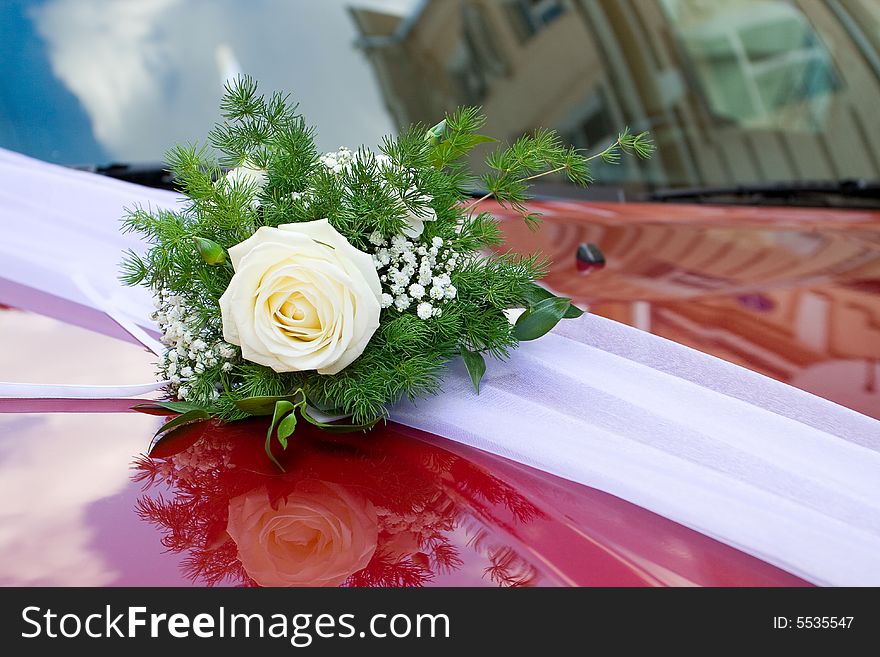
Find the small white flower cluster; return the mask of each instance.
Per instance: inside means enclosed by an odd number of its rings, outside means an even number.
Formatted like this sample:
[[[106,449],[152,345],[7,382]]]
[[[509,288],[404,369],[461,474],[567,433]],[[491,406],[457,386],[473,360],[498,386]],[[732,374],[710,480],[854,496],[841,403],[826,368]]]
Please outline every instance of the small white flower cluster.
[[[313,190],[309,189],[303,192],[291,192],[291,196],[292,200],[301,202],[305,208],[309,208],[311,204],[315,197]]]
[[[337,151],[326,153],[319,158],[319,162],[336,175],[351,167],[355,161],[363,161],[364,158],[372,157],[380,169],[389,168],[392,164],[391,158],[383,153],[374,153],[368,149],[362,149],[356,152],[344,146],[340,146]]]
[[[222,433],[218,434],[208,433],[200,441],[186,449],[175,453],[172,458],[157,459],[153,461],[157,474],[156,481],[163,481],[170,486],[179,483],[197,483],[204,480],[205,475],[216,473],[219,468],[231,469],[237,467],[232,457],[235,441],[229,439]]]
[[[191,395],[187,384],[188,380],[210,368],[220,365],[222,371],[230,372],[238,358],[238,350],[232,345],[222,340],[212,340],[210,344],[201,336],[194,334],[187,324],[188,310],[183,300],[177,295],[159,292],[153,301],[157,309],[153,316],[162,333],[162,342],[169,347],[159,363],[160,376],[170,381],[170,390],[184,401]],[[213,398],[219,397],[219,392],[215,387]]]
[[[232,459],[233,441],[219,439],[200,441],[197,445],[183,451],[175,453],[173,461],[174,471],[171,476],[184,481],[189,481],[200,475],[215,472],[220,468],[236,468],[235,463]]]
[[[437,530],[439,525],[444,521],[444,514],[431,508],[419,508],[407,513],[396,512],[384,507],[376,507],[376,514],[379,520],[381,528],[392,535],[406,532],[418,535],[429,534]]]
[[[344,170],[351,166],[355,159],[355,154],[349,148],[342,146],[335,152],[329,152],[320,157],[319,162],[335,174],[339,174]]]
[[[402,234],[394,236],[389,243],[377,232],[370,236],[370,242],[377,248],[372,257],[383,287],[381,302],[383,308],[392,307],[402,313],[415,304],[417,316],[424,320],[442,315],[441,305],[456,297],[457,291],[451,280],[450,273],[454,271],[459,262],[459,254],[445,247],[442,238],[434,236],[430,246],[412,241]]]

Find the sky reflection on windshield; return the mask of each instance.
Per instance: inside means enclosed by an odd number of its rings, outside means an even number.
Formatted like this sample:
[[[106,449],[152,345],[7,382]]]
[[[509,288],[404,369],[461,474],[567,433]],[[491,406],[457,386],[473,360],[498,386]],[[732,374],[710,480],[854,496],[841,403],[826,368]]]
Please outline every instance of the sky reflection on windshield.
[[[160,161],[165,150],[177,141],[204,140],[211,123],[218,118],[217,107],[225,81],[245,72],[259,79],[264,90],[289,89],[308,121],[321,125],[316,142],[323,151],[343,145],[375,144],[393,128],[366,61],[354,45],[355,31],[343,0],[316,2],[263,0],[245,3],[224,0],[156,0],[152,2],[103,2],[99,0],[54,0],[30,7],[27,13],[37,34],[43,39],[53,75],[78,99],[90,121],[94,137],[112,160]],[[405,9],[412,3],[407,0],[388,0],[368,3],[388,10]]]

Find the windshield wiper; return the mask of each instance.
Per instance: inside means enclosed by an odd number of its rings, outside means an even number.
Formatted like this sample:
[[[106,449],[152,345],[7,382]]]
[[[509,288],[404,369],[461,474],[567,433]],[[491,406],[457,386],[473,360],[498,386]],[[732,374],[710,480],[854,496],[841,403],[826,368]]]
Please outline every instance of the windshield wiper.
[[[662,202],[726,203],[753,205],[788,205],[812,207],[880,207],[880,181],[860,179],[846,179],[837,181],[804,181],[728,186],[660,189],[652,192],[650,196],[651,200]]]
[[[113,163],[106,165],[96,166],[92,165],[86,166],[78,166],[74,168],[91,172],[117,179],[159,189],[174,190],[174,178],[164,165],[159,163],[141,163],[137,164],[119,163]]]

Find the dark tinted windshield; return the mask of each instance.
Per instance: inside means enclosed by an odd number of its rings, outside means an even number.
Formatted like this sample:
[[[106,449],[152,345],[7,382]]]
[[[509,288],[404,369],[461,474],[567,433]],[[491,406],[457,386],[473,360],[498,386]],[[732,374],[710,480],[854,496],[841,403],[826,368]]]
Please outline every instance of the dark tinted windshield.
[[[784,181],[880,178],[880,133],[876,130],[880,91],[880,1],[864,0],[308,0],[163,0],[107,3],[99,0],[22,1],[1,3],[0,45],[5,69],[0,86],[0,145],[60,163],[157,161],[174,141],[203,138],[213,119],[224,80],[241,72],[258,77],[265,89],[290,89],[309,121],[318,124],[320,148],[377,144],[382,134],[416,121],[431,123],[460,103],[483,104],[490,118],[488,132],[509,139],[538,126],[554,127],[579,147],[594,148],[613,138],[622,126],[651,131],[660,150],[654,160],[596,172],[606,182],[661,186],[692,186]]]

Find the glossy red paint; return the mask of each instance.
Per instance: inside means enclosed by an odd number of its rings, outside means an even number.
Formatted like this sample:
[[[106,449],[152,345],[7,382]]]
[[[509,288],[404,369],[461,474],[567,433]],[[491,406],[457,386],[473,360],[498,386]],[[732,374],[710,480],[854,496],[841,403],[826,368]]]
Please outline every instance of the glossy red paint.
[[[162,418],[126,411],[133,401],[0,400],[0,517],[6,530],[0,540],[0,584],[110,585],[254,584],[226,527],[231,500],[251,494],[271,514],[267,490],[276,500],[328,485],[342,487],[348,505],[363,504],[362,512],[351,515],[337,503],[323,501],[324,521],[333,524],[360,517],[359,530],[374,541],[366,567],[346,573],[345,546],[334,546],[336,567],[348,585],[392,584],[462,585],[800,585],[797,578],[702,535],[614,497],[497,457],[391,423],[365,436],[333,437],[304,428],[283,458],[289,474],[274,471],[261,451],[266,428],[260,420],[196,432],[179,442],[162,444],[151,461],[141,458],[135,472],[129,468],[146,450]],[[0,310],[0,335],[17,343],[15,358],[0,363],[0,379],[9,380],[130,383],[152,377],[151,357],[135,345],[21,310]]]
[[[502,218],[507,247],[524,252],[543,251],[554,263],[545,281],[548,286],[594,312],[734,362],[874,417],[880,418],[880,246],[880,211],[652,204],[595,204],[556,201],[534,203],[546,220],[540,231],[532,232],[508,212],[493,208]],[[607,263],[601,270],[580,271],[574,255],[582,242],[593,242],[603,250]]]

